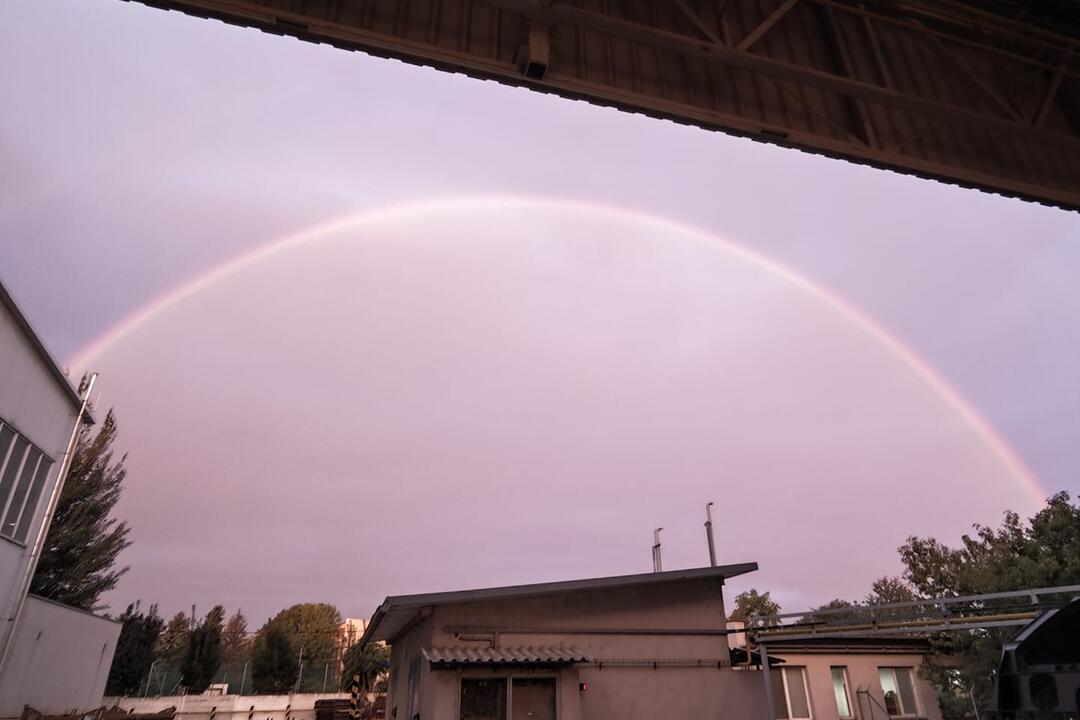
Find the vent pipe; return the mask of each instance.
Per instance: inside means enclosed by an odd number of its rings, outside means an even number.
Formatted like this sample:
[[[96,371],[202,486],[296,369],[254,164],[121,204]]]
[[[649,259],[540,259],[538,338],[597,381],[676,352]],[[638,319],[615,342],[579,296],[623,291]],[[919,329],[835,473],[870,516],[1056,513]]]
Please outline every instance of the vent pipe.
[[[653,572],[662,572],[661,551],[660,532],[664,529],[662,527],[654,529],[654,544],[652,548],[653,562]]]
[[[716,557],[711,509],[713,502],[707,502],[706,509],[707,519],[705,523],[705,527],[709,554],[710,566],[713,567],[717,566]]]

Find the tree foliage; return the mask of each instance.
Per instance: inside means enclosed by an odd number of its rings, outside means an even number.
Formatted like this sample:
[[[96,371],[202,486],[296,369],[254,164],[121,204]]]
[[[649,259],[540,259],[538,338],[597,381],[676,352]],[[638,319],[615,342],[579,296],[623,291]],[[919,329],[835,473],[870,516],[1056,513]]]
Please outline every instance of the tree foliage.
[[[31,587],[32,593],[85,610],[100,610],[99,600],[102,594],[114,588],[128,568],[116,566],[118,555],[130,545],[128,525],[112,517],[112,511],[120,497],[126,473],[124,466],[126,455],[116,459],[112,447],[117,435],[117,424],[111,408],[96,434],[84,433],[77,444],[70,467]]]
[[[212,681],[221,663],[221,639],[223,619],[225,614],[223,606],[215,606],[207,615],[203,622],[191,632],[188,640],[186,653],[181,668],[185,686],[190,693],[203,693]]]
[[[106,685],[106,695],[132,695],[137,693],[141,684],[146,678],[154,659],[154,646],[165,622],[158,616],[156,606],[152,606],[146,615],[139,611],[137,605],[129,605],[120,618],[122,626]]]
[[[811,612],[799,619],[801,623],[810,624],[841,624],[852,621],[858,617],[857,604],[840,598],[836,598],[816,608],[813,608]],[[837,612],[850,609],[852,612]]]
[[[270,624],[276,627],[287,639],[290,645],[299,653],[302,649],[304,665],[323,665],[333,660],[342,621],[340,613],[335,606],[325,603],[306,603],[294,605],[283,610],[270,620]]]
[[[1003,524],[997,529],[976,525],[973,534],[963,536],[958,547],[950,547],[933,538],[910,537],[898,551],[905,567],[904,580],[919,594],[926,597],[972,595],[1080,583],[1080,505],[1073,505],[1069,493],[1061,492],[1048,499],[1046,506],[1025,522],[1014,512],[1005,513]],[[992,675],[999,661],[1003,642],[1015,632],[1004,630],[986,630],[967,633],[952,633],[934,639],[936,654],[926,665],[926,674],[937,684],[945,719],[967,717],[970,713],[970,694],[979,705],[986,704],[992,690]]]
[[[298,673],[298,655],[293,649],[287,636],[280,626],[270,621],[260,629],[252,644],[251,676],[254,692],[262,694],[277,694],[291,691],[296,681]]]
[[[751,616],[773,616],[780,612],[781,608],[779,604],[772,600],[769,592],[759,594],[757,590],[753,588],[737,595],[734,602],[734,608],[731,612],[729,617],[731,621],[747,622]],[[770,618],[765,621],[766,625],[776,624],[776,620]]]
[[[359,675],[361,688],[365,692],[373,690],[376,682],[389,669],[390,649],[384,645],[372,643],[362,644],[356,643],[347,650],[343,658],[344,668],[342,673],[341,686],[350,689],[354,675]]]
[[[236,662],[246,657],[249,649],[249,643],[247,635],[247,621],[241,610],[237,610],[228,620],[222,632],[222,647],[224,660],[228,662]]]
[[[908,602],[916,600],[917,596],[913,588],[902,579],[898,577],[883,576],[872,583],[870,594],[866,595],[865,604],[870,605],[875,605]]]
[[[176,613],[168,622],[160,636],[155,651],[155,658],[163,662],[177,662],[186,655],[188,639],[191,629],[191,621],[183,611]]]

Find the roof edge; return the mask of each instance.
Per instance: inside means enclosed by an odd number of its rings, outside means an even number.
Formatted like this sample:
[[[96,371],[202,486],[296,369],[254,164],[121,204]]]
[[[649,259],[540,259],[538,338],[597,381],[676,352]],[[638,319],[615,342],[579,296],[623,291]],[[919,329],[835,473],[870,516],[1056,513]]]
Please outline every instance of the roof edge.
[[[718,566],[583,579],[421,594],[387,596],[374,613],[360,642],[367,643],[373,640],[384,617],[393,609],[473,602],[486,600],[515,599],[551,594],[599,589],[612,589],[710,578],[727,579],[758,570],[756,561]]]
[[[82,400],[66,375],[46,347],[1,280],[0,281],[0,302],[14,318],[15,322],[45,365],[47,369],[61,387],[77,411],[82,407]],[[88,409],[84,415],[90,423],[93,419]]]

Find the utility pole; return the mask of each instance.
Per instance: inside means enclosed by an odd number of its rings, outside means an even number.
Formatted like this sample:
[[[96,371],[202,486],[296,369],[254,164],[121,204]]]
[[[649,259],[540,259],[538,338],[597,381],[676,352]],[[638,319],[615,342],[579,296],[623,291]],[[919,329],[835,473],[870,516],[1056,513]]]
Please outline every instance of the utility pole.
[[[662,572],[661,551],[660,532],[664,529],[662,527],[654,529],[654,544],[652,548],[653,560],[653,571],[657,573]]]
[[[710,563],[711,568],[717,566],[716,557],[711,509],[714,503],[710,501],[706,506],[707,519],[705,525],[708,547]]]

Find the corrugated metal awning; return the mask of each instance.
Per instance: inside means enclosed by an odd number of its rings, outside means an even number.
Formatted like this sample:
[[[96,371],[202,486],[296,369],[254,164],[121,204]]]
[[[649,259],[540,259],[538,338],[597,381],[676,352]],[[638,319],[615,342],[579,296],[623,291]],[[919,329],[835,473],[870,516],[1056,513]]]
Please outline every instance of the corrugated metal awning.
[[[435,667],[448,667],[466,665],[543,665],[547,666],[566,665],[581,662],[590,662],[591,658],[576,648],[538,646],[540,647],[502,647],[498,648],[476,647],[462,647],[434,648],[422,651],[425,658]]]

